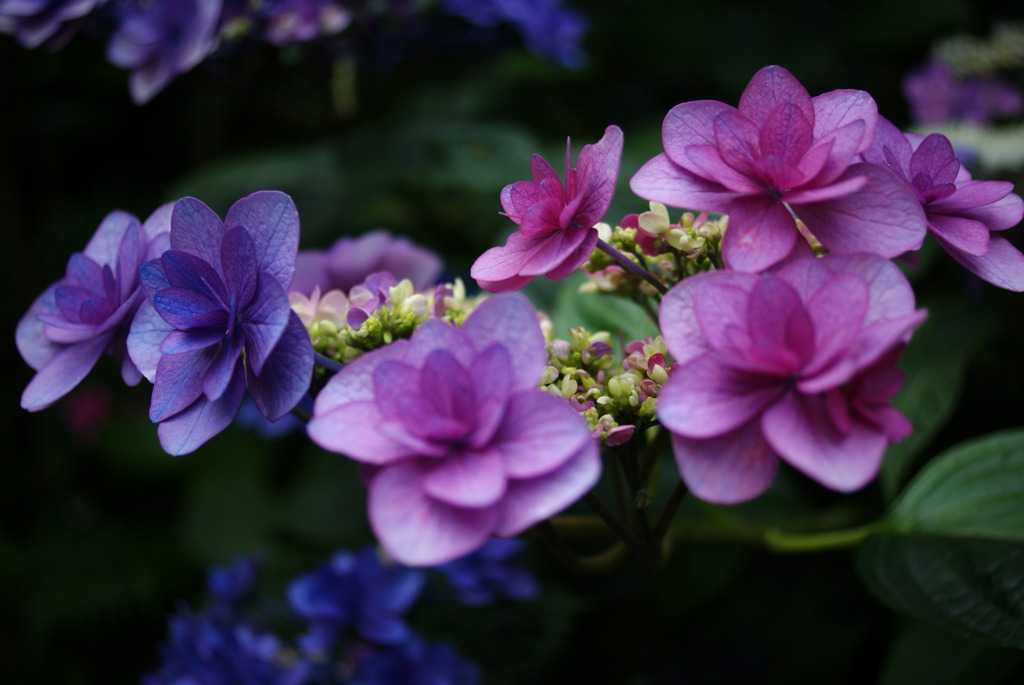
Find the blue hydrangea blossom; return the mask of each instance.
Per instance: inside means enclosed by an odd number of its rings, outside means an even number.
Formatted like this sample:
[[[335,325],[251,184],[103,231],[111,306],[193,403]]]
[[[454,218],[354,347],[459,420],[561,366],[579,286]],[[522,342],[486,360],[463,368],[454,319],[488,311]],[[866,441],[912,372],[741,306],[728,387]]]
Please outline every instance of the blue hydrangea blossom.
[[[161,444],[171,455],[191,452],[225,428],[236,415],[246,388],[260,412],[270,420],[277,420],[297,405],[310,385],[314,355],[306,329],[290,308],[287,293],[294,269],[299,227],[297,211],[287,194],[264,190],[237,201],[228,211],[225,222],[200,201],[187,197],[175,203],[171,217],[170,248],[160,258],[146,263],[139,271],[148,297],[133,321],[128,343],[129,354],[142,373],[154,383],[149,419],[158,424]]]

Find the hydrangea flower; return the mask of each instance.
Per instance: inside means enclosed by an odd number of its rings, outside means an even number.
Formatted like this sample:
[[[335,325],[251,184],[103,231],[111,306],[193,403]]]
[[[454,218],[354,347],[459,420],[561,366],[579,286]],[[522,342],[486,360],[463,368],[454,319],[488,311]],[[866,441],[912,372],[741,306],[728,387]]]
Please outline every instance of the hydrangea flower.
[[[308,663],[300,662],[286,667],[281,658],[282,644],[274,635],[263,633],[249,626],[217,620],[206,614],[192,614],[186,607],[168,621],[168,638],[162,649],[162,659],[159,670],[142,678],[143,685],[235,685],[242,683],[249,685],[299,685],[306,681],[310,669]]]
[[[291,311],[286,291],[292,277],[298,240],[298,216],[292,200],[281,192],[261,191],[240,200],[230,208],[223,223],[211,209],[192,197],[175,202],[171,217],[170,248],[158,259],[145,263],[139,272],[149,300],[139,308],[129,335],[128,351],[143,375],[154,383],[149,419],[157,423],[162,447],[173,455],[193,451],[232,422],[247,388],[261,414],[274,421],[295,407],[309,388],[313,363],[312,345],[302,321]]]
[[[401,340],[357,358],[333,377],[318,396],[307,432],[316,444],[376,468],[368,484],[369,521],[380,542],[392,557],[406,565],[435,565],[456,559],[482,546],[492,535],[513,536],[569,506],[595,483],[600,473],[599,449],[581,418],[563,401],[537,388],[547,361],[545,343],[532,306],[516,296],[493,297],[479,305],[460,328],[435,319],[424,322],[409,340]]]
[[[13,35],[25,48],[35,48],[47,41],[50,46],[60,45],[70,37],[75,23],[108,0],[0,0],[0,33]]]
[[[345,551],[336,553],[331,561],[296,579],[289,586],[287,592],[289,602],[294,611],[309,622],[309,631],[299,639],[301,646],[309,650],[326,651],[335,645],[343,634],[350,629],[364,639],[378,644],[391,645],[406,641],[412,634],[403,617],[419,597],[425,580],[422,572],[392,563],[383,563],[375,547],[368,547],[357,553]]]
[[[82,253],[76,253],[69,259],[65,277],[48,288],[34,302],[16,327],[16,342],[23,359],[38,372],[23,392],[20,405],[31,412],[46,408],[75,388],[91,370],[105,351],[120,364],[123,380],[129,385],[136,385],[142,376],[127,353],[126,342],[129,324],[144,298],[138,274],[139,267],[143,262],[160,254],[167,245],[171,206],[166,205],[156,210],[141,226],[135,216],[119,211],[112,212],[104,219]]]
[[[266,23],[265,33],[268,41],[277,46],[306,41],[322,36],[334,35],[345,29],[352,20],[352,10],[333,0],[277,0],[264,10]]]
[[[895,265],[871,254],[798,259],[775,273],[755,274],[731,271],[706,272],[687,278],[671,290],[663,300],[659,319],[668,349],[680,364],[662,388],[656,415],[672,434],[675,456],[684,482],[699,498],[727,505],[755,498],[771,485],[780,458],[828,488],[846,492],[858,489],[874,478],[886,446],[905,437],[912,430],[906,419],[887,403],[902,386],[904,374],[893,365],[915,327],[924,319],[924,311],[915,311],[912,288]]]
[[[119,5],[119,24],[107,47],[107,57],[114,65],[133,70],[129,78],[130,92],[135,104],[145,104],[177,75],[188,71],[200,62],[216,47],[222,0],[130,0]]]
[[[977,78],[957,79],[947,65],[937,59],[907,74],[902,83],[903,94],[909,103],[914,121],[920,124],[938,124],[952,122],[963,122],[986,125],[993,117],[1014,117],[1024,112],[1024,96],[1018,88],[1009,82],[993,78]]]
[[[880,118],[875,141],[863,156],[866,160],[889,168],[912,190],[925,212],[928,229],[942,247],[957,261],[974,274],[994,285],[1018,292],[1024,291],[1024,255],[1007,240],[991,233],[1016,226],[1024,216],[1024,204],[1020,196],[1012,193],[1013,183],[1001,181],[976,181],[960,163],[948,139],[940,134],[932,134],[926,137],[903,133],[888,121]]]
[[[261,572],[262,562],[257,556],[237,557],[229,565],[210,568],[207,577],[207,591],[213,601],[212,614],[216,616],[230,619],[239,615],[241,607],[251,598]]]
[[[891,258],[920,247],[925,234],[923,215],[913,195],[886,170],[858,162],[857,156],[871,145],[878,116],[874,100],[864,91],[836,90],[811,98],[801,84],[785,69],[771,65],[757,72],[743,92],[738,109],[717,101],[698,101],[679,104],[668,113],[663,125],[664,153],[647,162],[631,180],[631,189],[642,198],[677,207],[728,214],[729,222],[722,243],[723,258],[728,268],[755,272],[765,270],[789,257],[799,245],[795,214],[824,247],[834,253],[865,252]]]
[[[295,275],[290,291],[310,295],[316,286],[324,293],[334,290],[348,291],[355,286],[361,284],[372,274],[379,272],[389,272],[397,280],[409,278],[418,291],[435,284],[441,273],[443,264],[441,258],[435,253],[404,238],[394,237],[386,231],[375,231],[358,237],[342,237],[327,250],[303,250],[298,253]]]
[[[518,557],[525,544],[522,540],[491,538],[484,546],[470,554],[437,567],[453,586],[460,601],[468,605],[481,606],[490,604],[503,596],[520,602],[536,598],[540,592],[540,585],[529,571],[518,563]]]
[[[576,168],[571,168],[571,147],[567,142],[565,184],[541,155],[534,155],[531,163],[532,181],[522,181],[506,186],[501,193],[501,202],[507,216],[521,228],[507,239],[506,246],[491,248],[478,258],[471,268],[471,275],[483,289],[493,292],[507,292],[521,289],[536,276],[543,274],[553,279],[564,278],[581,266],[587,259],[597,243],[598,233],[594,227],[607,211],[614,193],[623,147],[622,131],[616,126],[609,126],[601,140],[581,150]]]

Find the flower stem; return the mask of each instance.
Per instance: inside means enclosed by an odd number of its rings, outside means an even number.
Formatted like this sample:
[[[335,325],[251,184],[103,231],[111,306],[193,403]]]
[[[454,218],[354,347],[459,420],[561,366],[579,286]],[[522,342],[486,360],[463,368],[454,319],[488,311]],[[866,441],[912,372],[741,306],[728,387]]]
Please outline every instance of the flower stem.
[[[764,538],[765,545],[770,549],[777,552],[792,553],[821,551],[854,547],[861,543],[876,527],[876,523],[872,523],[852,528],[812,533],[798,533],[785,531],[774,528],[770,528],[765,531]]]
[[[576,572],[590,574],[610,571],[624,559],[627,551],[626,545],[621,541],[617,541],[605,550],[597,554],[586,556],[579,556],[568,547],[559,532],[560,526],[556,526],[554,520],[542,522],[534,528],[545,545],[557,560],[566,567]]]
[[[343,368],[344,364],[336,361],[318,352],[314,351],[314,358],[315,364],[333,373],[337,373]]]
[[[625,269],[649,283],[662,295],[667,292],[667,287],[652,274],[635,263],[615,248],[598,238],[597,247]]]

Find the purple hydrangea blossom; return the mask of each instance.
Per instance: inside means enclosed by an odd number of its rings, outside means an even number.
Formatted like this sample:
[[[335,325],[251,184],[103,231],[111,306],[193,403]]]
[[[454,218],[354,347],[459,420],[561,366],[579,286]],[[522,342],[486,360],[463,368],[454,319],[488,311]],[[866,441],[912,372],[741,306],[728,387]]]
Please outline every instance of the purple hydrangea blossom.
[[[880,118],[875,141],[863,156],[866,160],[889,168],[910,188],[923,208],[926,216],[928,229],[942,247],[957,261],[974,274],[999,287],[1019,292],[1024,291],[1024,255],[1006,239],[991,233],[1016,226],[1024,216],[1024,203],[1019,195],[1013,194],[1013,183],[999,181],[975,181],[957,159],[950,141],[939,133],[925,137],[903,133],[888,121]]]
[[[341,3],[331,0],[277,0],[266,4],[263,14],[266,22],[265,34],[269,42],[278,46],[307,41],[322,36],[334,35],[345,29],[352,20],[352,11]]]
[[[170,247],[159,259],[145,263],[139,272],[149,299],[139,309],[132,324],[128,342],[129,354],[145,377],[154,383],[149,419],[157,423],[162,447],[171,454],[190,453],[226,427],[237,413],[246,387],[262,415],[275,421],[297,405],[309,387],[313,363],[312,346],[304,325],[290,308],[286,292],[293,273],[299,230],[297,211],[289,196],[276,191],[261,191],[240,200],[230,208],[224,222],[202,202],[190,197],[175,202],[171,216]]]
[[[571,149],[567,141],[565,184],[541,155],[534,155],[531,162],[532,181],[522,181],[506,186],[501,193],[501,202],[507,216],[520,227],[507,241],[505,246],[491,248],[478,258],[471,268],[471,275],[483,289],[493,292],[507,292],[521,289],[536,276],[544,274],[553,279],[565,278],[587,261],[597,243],[598,234],[594,226],[607,212],[615,190],[623,144],[622,131],[616,126],[609,126],[601,140],[583,148],[579,155],[577,168],[571,168]]]
[[[843,255],[796,260],[774,273],[755,274],[732,271],[703,273],[683,280],[664,297],[659,318],[666,344],[680,364],[662,388],[656,414],[672,435],[675,456],[684,482],[699,498],[728,505],[754,498],[770,486],[780,458],[829,488],[846,492],[858,489],[874,478],[886,446],[910,434],[910,423],[888,403],[902,386],[904,374],[893,365],[915,327],[924,319],[924,311],[915,311],[914,296],[908,281],[892,263],[873,255]]]
[[[304,649],[322,651],[330,650],[349,629],[365,640],[382,645],[394,645],[408,640],[412,634],[403,617],[419,597],[424,581],[423,572],[391,563],[383,563],[376,548],[368,547],[357,553],[345,551],[337,553],[330,562],[293,581],[286,592],[292,609],[309,622],[309,632],[298,640]]]
[[[394,648],[375,652],[367,655],[359,661],[350,685],[394,685],[400,683],[404,685],[475,685],[481,681],[481,673],[476,664],[461,658],[452,646],[446,642],[428,643],[415,635],[412,639]]]
[[[32,412],[49,406],[72,390],[91,370],[105,351],[120,364],[123,380],[129,385],[136,385],[142,376],[128,355],[126,345],[129,324],[144,298],[138,274],[141,263],[160,254],[167,245],[170,223],[171,205],[166,205],[156,210],[141,226],[135,217],[123,212],[113,212],[104,219],[82,253],[76,253],[69,259],[65,277],[52,285],[37,298],[17,326],[16,342],[23,359],[38,372],[23,392],[20,406]]]
[[[76,22],[107,2],[107,0],[0,0],[0,33],[13,35],[25,47],[34,48],[44,43],[53,46],[60,46],[72,36]]]
[[[107,47],[107,57],[114,65],[133,70],[129,78],[129,90],[136,104],[145,104],[177,75],[188,71],[201,62],[217,45],[222,0],[130,0],[119,6],[119,25]]]
[[[518,557],[525,544],[522,540],[493,538],[481,548],[466,556],[436,567],[444,575],[455,590],[460,601],[470,606],[482,606],[490,604],[502,596],[519,602],[536,598],[540,592],[540,586],[532,574],[518,563]]]
[[[437,565],[463,556],[484,545],[492,535],[511,537],[557,513],[587,492],[600,476],[599,450],[585,423],[567,403],[537,388],[548,357],[533,307],[516,296],[491,297],[476,308],[461,328],[433,319],[426,321],[409,340],[400,340],[358,358],[336,374],[318,396],[307,432],[316,444],[376,468],[368,484],[369,519],[379,541],[394,559],[411,566]]]
[[[910,105],[913,119],[920,124],[939,124],[951,122],[964,122],[984,125],[996,117],[1016,117],[1024,111],[1024,96],[1018,88],[1011,83],[995,78],[975,78],[958,79],[944,62],[934,60],[907,74],[903,81],[903,93]]]
[[[185,607],[168,621],[168,638],[162,649],[162,658],[159,670],[142,678],[143,685],[275,685],[299,685],[306,681],[311,667],[302,661],[286,667],[281,658],[282,645],[276,637],[243,624],[218,620],[207,614],[193,614]]]
[[[229,565],[210,568],[207,578],[207,591],[213,602],[212,615],[226,619],[232,619],[238,616],[241,608],[252,596],[261,572],[262,562],[257,556],[235,558]]]
[[[920,248],[925,234],[924,216],[914,196],[885,169],[857,162],[857,156],[871,145],[878,116],[874,100],[864,91],[836,90],[811,98],[801,84],[785,69],[771,65],[757,72],[743,92],[738,109],[717,101],[698,101],[679,104],[668,113],[663,125],[664,152],[648,162],[631,180],[631,187],[638,196],[672,206],[728,214],[730,223],[722,244],[723,258],[728,268],[755,272],[765,270],[789,257],[800,244],[794,214],[824,246],[833,253],[867,252],[889,258]]]
[[[333,290],[348,291],[376,272],[388,272],[398,280],[409,278],[417,291],[436,284],[443,266],[441,258],[432,251],[414,244],[407,239],[393,237],[390,233],[381,230],[372,232],[356,238],[342,237],[327,250],[301,250],[298,255],[295,276],[290,291],[309,295],[317,285],[323,293]]]

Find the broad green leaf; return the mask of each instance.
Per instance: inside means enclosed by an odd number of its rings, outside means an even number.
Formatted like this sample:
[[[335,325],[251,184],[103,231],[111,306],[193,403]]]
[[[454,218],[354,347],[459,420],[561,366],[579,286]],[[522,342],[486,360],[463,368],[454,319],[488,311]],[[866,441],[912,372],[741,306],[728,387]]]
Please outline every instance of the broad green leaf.
[[[959,299],[954,303],[946,300],[922,304],[929,312],[929,318],[915,334],[899,365],[908,375],[904,387],[893,403],[910,421],[914,429],[913,433],[901,442],[889,448],[884,459],[879,478],[884,497],[887,501],[894,498],[914,465],[915,459],[945,424],[959,403],[965,371],[970,354],[976,343],[993,329],[996,323],[991,311],[968,308]]]
[[[1015,430],[986,436],[954,447],[936,458],[911,482],[877,532],[866,540],[858,558],[860,572],[873,592],[894,608],[933,622],[959,633],[978,636],[1003,644],[1024,647],[1024,430]]]
[[[553,308],[550,313],[556,338],[566,338],[568,328],[582,326],[589,332],[608,331],[617,344],[620,337],[626,342],[658,334],[658,329],[650,316],[637,304],[621,297],[605,293],[579,293],[579,286],[586,280],[582,273],[578,272],[565,280],[558,291]]]
[[[961,637],[925,622],[913,621],[902,627],[889,651],[879,679],[880,685],[903,685],[907,683],[927,683],[931,685],[958,685],[969,682],[973,685],[996,685],[1009,682],[1006,677],[1024,661],[1024,654],[1016,650],[1003,649],[982,641]]]

